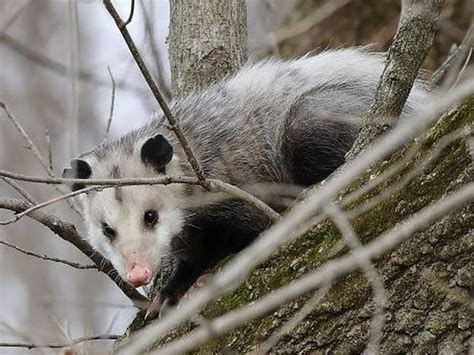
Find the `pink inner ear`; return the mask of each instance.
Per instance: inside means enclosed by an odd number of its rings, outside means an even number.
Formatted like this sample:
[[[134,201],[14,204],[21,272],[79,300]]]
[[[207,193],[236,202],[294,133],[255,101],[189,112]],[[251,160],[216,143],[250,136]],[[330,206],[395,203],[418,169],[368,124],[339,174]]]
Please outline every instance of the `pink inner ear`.
[[[147,284],[150,283],[152,277],[152,273],[150,269],[141,266],[136,264],[127,274],[126,277],[126,281],[135,287],[139,287]]]

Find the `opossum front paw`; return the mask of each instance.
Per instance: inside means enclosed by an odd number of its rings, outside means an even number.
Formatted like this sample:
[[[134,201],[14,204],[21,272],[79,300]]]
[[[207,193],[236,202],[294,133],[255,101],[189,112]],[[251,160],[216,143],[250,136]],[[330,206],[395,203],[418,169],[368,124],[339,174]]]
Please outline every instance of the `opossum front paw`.
[[[159,291],[153,300],[147,311],[145,316],[145,320],[148,321],[163,317],[168,311],[178,304],[179,299],[176,297],[165,293],[161,291]]]

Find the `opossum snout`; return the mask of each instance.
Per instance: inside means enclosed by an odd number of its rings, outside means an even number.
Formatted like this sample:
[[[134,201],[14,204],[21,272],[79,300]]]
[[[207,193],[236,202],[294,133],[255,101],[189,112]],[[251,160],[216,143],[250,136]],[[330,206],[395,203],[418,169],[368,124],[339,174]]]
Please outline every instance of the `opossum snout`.
[[[145,267],[135,264],[129,272],[127,272],[126,277],[126,281],[130,284],[135,287],[138,287],[146,285],[151,282],[152,277],[152,273],[151,270]]]

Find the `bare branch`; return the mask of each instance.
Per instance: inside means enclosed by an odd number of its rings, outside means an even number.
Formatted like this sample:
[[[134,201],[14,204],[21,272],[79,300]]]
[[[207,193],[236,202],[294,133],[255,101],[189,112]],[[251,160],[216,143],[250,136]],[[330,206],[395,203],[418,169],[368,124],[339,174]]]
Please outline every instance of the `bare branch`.
[[[453,53],[452,58],[449,62],[449,65],[446,69],[445,77],[441,87],[448,88],[453,87],[465,60],[474,45],[474,25],[471,25],[467,31],[463,40],[458,48],[458,50]],[[442,69],[444,66],[443,62]]]
[[[123,26],[126,26],[131,23],[131,22],[133,18],[135,6],[135,0],[131,0],[131,6],[129,16],[125,22],[124,21]]]
[[[21,219],[23,217],[35,211],[47,206],[66,199],[76,196],[80,194],[89,192],[94,190],[103,189],[103,187],[89,187],[83,189],[77,190],[69,193],[52,199],[35,205],[30,207],[19,213],[16,213],[12,219],[5,221],[0,221],[0,225],[6,225],[14,223]]]
[[[47,174],[50,178],[54,178],[55,176],[54,172],[46,161],[43,156],[30,137],[16,118],[8,108],[5,103],[0,101],[0,108],[4,111],[6,115],[26,142],[27,146],[33,153],[36,158],[40,163]],[[80,216],[81,216],[80,210],[75,206],[73,202],[68,201],[70,207]],[[58,187],[55,189],[62,194],[67,193],[67,191]]]
[[[23,197],[25,198],[25,200],[34,205],[38,203],[30,193],[14,180],[8,178],[2,177],[3,182],[4,181],[11,187],[16,191]]]
[[[79,67],[79,49],[78,26],[77,3],[76,1],[68,0],[68,10],[69,20],[68,24],[70,53],[69,52],[70,70],[69,74],[71,89],[70,113],[67,120],[68,128],[68,132],[70,148],[69,154],[74,157],[78,154],[79,124],[79,81],[77,75]]]
[[[151,11],[147,11],[144,1],[140,0],[141,7],[144,20],[145,27],[148,33],[148,43],[150,47],[156,64],[157,78],[159,87],[164,97],[167,101],[171,100],[172,95],[169,87],[164,79],[164,70],[162,60],[158,48],[158,42],[155,36],[155,32],[150,17],[153,16],[154,10],[156,4],[153,2],[149,2],[150,8],[151,6]]]
[[[164,184],[164,185],[176,183],[181,183],[195,185],[199,185],[197,178],[184,176],[161,176],[154,178],[133,178],[111,179],[81,179],[59,178],[52,178],[31,176],[15,173],[4,170],[0,170],[0,176],[16,180],[51,185],[58,185],[65,184],[63,185],[79,184],[87,186],[105,186],[110,185],[119,186],[142,185],[147,185]]]
[[[30,137],[16,118],[13,114],[8,108],[4,102],[0,102],[0,107],[5,113],[7,117],[13,124],[24,140],[26,144],[27,148],[31,150],[36,158],[50,177],[54,177],[54,172],[50,169],[49,165],[39,150]]]
[[[58,258],[50,257],[46,255],[41,255],[24,249],[14,245],[6,241],[2,240],[0,240],[0,244],[4,245],[8,247],[16,250],[26,255],[35,257],[43,260],[50,261],[67,265],[77,269],[97,269],[97,265],[84,265],[66,260]]]
[[[390,128],[391,123],[386,121],[396,119],[402,111],[423,61],[432,45],[438,19],[444,0],[402,0],[402,11],[398,29],[388,53],[386,65],[380,80],[372,103],[364,116],[366,122],[362,128],[351,150],[347,153],[346,158],[350,160],[368,145]]]
[[[32,1],[30,0],[17,0],[15,1],[3,2],[2,6],[0,6],[0,34],[6,31],[11,24],[15,22],[15,21],[28,4]]]
[[[111,81],[112,86],[111,99],[110,107],[109,116],[103,141],[107,140],[110,133],[111,126],[113,117],[115,103],[116,83],[114,77],[110,68],[110,66],[107,66],[107,68]]]
[[[384,188],[381,192],[371,199],[365,201],[347,212],[348,218],[354,218],[359,215],[368,211],[377,205],[382,201],[398,192],[417,176],[421,174],[427,166],[437,159],[448,145],[457,139],[466,138],[472,134],[472,125],[458,129],[440,138],[429,151],[429,155],[426,159],[422,159],[420,163],[414,166],[415,167],[403,175],[396,183]],[[393,168],[401,168],[401,165],[397,163],[398,164],[394,164]],[[345,198],[343,203],[347,205]],[[382,182],[383,181],[378,181],[378,183]],[[392,167],[390,170],[393,171]],[[373,185],[369,183],[368,185]]]
[[[109,261],[94,251],[90,245],[79,235],[74,225],[64,222],[53,215],[49,213],[45,214],[37,210],[28,215],[33,219],[47,227],[62,239],[72,244],[76,247],[84,254],[91,259],[98,268],[98,270],[104,272],[132,301],[138,308],[147,308],[148,300],[136,290],[121,279],[118,274]],[[9,210],[19,213],[31,207],[29,203],[14,199],[0,199],[0,208]]]
[[[458,74],[456,79],[454,83],[452,84],[451,89],[457,85],[461,79],[463,75],[463,74],[470,62],[471,56],[473,51],[473,47],[472,47],[470,48],[469,48],[467,56],[463,65]]]
[[[385,307],[387,298],[384,284],[382,279],[369,258],[365,258],[360,260],[359,266],[362,268],[364,275],[372,287],[375,306],[374,314],[371,326],[370,338],[366,350],[371,354],[375,354],[379,352],[380,345],[382,338],[382,333],[385,321]],[[352,252],[363,250],[363,246],[360,241],[348,218],[338,206],[333,203],[329,203],[324,209],[325,214],[333,221],[341,233],[345,242],[350,248]]]
[[[141,72],[152,92],[155,98],[159,104],[171,127],[169,128],[173,131],[181,145],[194,172],[203,186],[207,186],[204,173],[197,160],[186,138],[182,132],[178,120],[174,117],[161,92],[149,71],[127,29],[112,3],[111,0],[103,0],[104,5],[111,16],[114,20]]]
[[[365,184],[347,195],[343,199],[342,204],[346,207],[369,192],[374,188],[383,182],[387,180],[397,174],[412,161],[419,149],[421,144],[421,142],[416,141],[407,151],[400,160],[395,163],[385,170],[379,175],[373,179],[368,180]]]
[[[46,128],[45,133],[46,140],[48,152],[48,159],[49,167],[51,171],[53,170],[53,166],[52,149],[51,139],[50,137],[48,128],[47,130]]]
[[[112,179],[73,179],[33,177],[0,170],[0,177],[9,178],[24,181],[49,184],[67,184],[71,185],[77,183],[84,185],[95,186],[68,193],[32,207],[27,211],[21,215],[17,215],[11,220],[0,223],[1,224],[9,224],[15,222],[24,215],[36,210],[57,202],[94,190],[110,188],[120,186],[145,185],[150,185],[161,184],[165,185],[177,183],[196,185],[203,184],[195,178],[182,176],[175,177],[169,176],[162,176],[155,178],[134,178]],[[219,180],[211,179],[207,179],[206,182],[210,192],[223,192],[247,202],[251,205],[263,212],[274,222],[281,216],[269,206],[259,199],[251,194],[232,185]]]
[[[455,67],[460,58],[465,57],[467,51],[470,47],[472,48],[474,37],[474,26],[472,25],[467,31],[463,40],[460,45],[453,50],[451,50],[448,56],[444,62],[440,66],[431,76],[430,81],[434,86],[440,84],[443,79],[446,79],[446,87],[452,86],[447,83],[451,82],[452,84],[454,76],[452,70],[453,66]],[[449,78],[451,75],[451,79]]]
[[[0,342],[0,348],[24,348],[28,349],[43,348],[53,348],[55,349],[71,347],[79,344],[85,342],[100,340],[116,340],[121,339],[125,336],[122,335],[105,334],[101,335],[81,337],[65,343],[48,343],[44,344],[30,343],[6,342]]]

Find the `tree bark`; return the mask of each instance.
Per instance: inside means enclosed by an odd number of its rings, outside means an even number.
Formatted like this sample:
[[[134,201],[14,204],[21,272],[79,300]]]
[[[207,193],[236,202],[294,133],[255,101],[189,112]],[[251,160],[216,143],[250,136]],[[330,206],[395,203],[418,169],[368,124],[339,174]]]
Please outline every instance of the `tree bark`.
[[[452,212],[424,231],[420,232],[375,264],[384,282],[388,297],[381,353],[415,353],[419,354],[452,353],[460,354],[469,352],[469,339],[472,334],[472,312],[470,308],[470,295],[472,291],[474,208],[472,204]],[[372,314],[374,308],[370,286],[360,272],[353,272],[336,283],[326,297],[300,325],[280,340],[270,353],[361,353],[367,345]],[[356,232],[365,244],[413,214],[461,186],[472,181],[474,170],[465,139],[457,139],[443,149],[439,157],[399,191],[352,221]],[[201,315],[210,319],[245,305],[301,276],[332,258],[348,252],[336,227],[326,220],[313,230],[284,248],[274,257],[255,271],[247,281],[233,293],[212,304]],[[231,350],[239,353],[260,351],[259,345],[300,309],[311,295],[284,305],[278,310],[200,348],[197,353],[218,353]],[[460,108],[447,115],[424,136],[425,141],[416,157],[405,171],[383,184],[379,188],[360,198],[351,208],[402,180],[406,173],[432,154],[439,140],[458,128],[471,126],[474,120],[474,96]],[[364,178],[354,183],[351,189],[356,189],[368,180],[386,170],[408,151],[409,147],[394,155],[388,162],[382,162],[367,172]],[[165,343],[191,330],[195,326],[189,323],[169,335]]]
[[[170,0],[170,23],[169,46],[172,78],[173,98],[180,98],[194,91],[198,91],[220,80],[242,66],[247,57],[247,36],[246,9],[245,0],[232,0],[228,1],[210,0],[195,1],[179,0]]]
[[[389,50],[385,68],[380,79],[372,104],[364,116],[364,124],[351,150],[347,153],[346,158],[351,160],[366,147],[390,128],[401,113],[423,62],[432,45],[437,24],[444,0],[402,0],[402,9],[400,23],[392,44]]]

